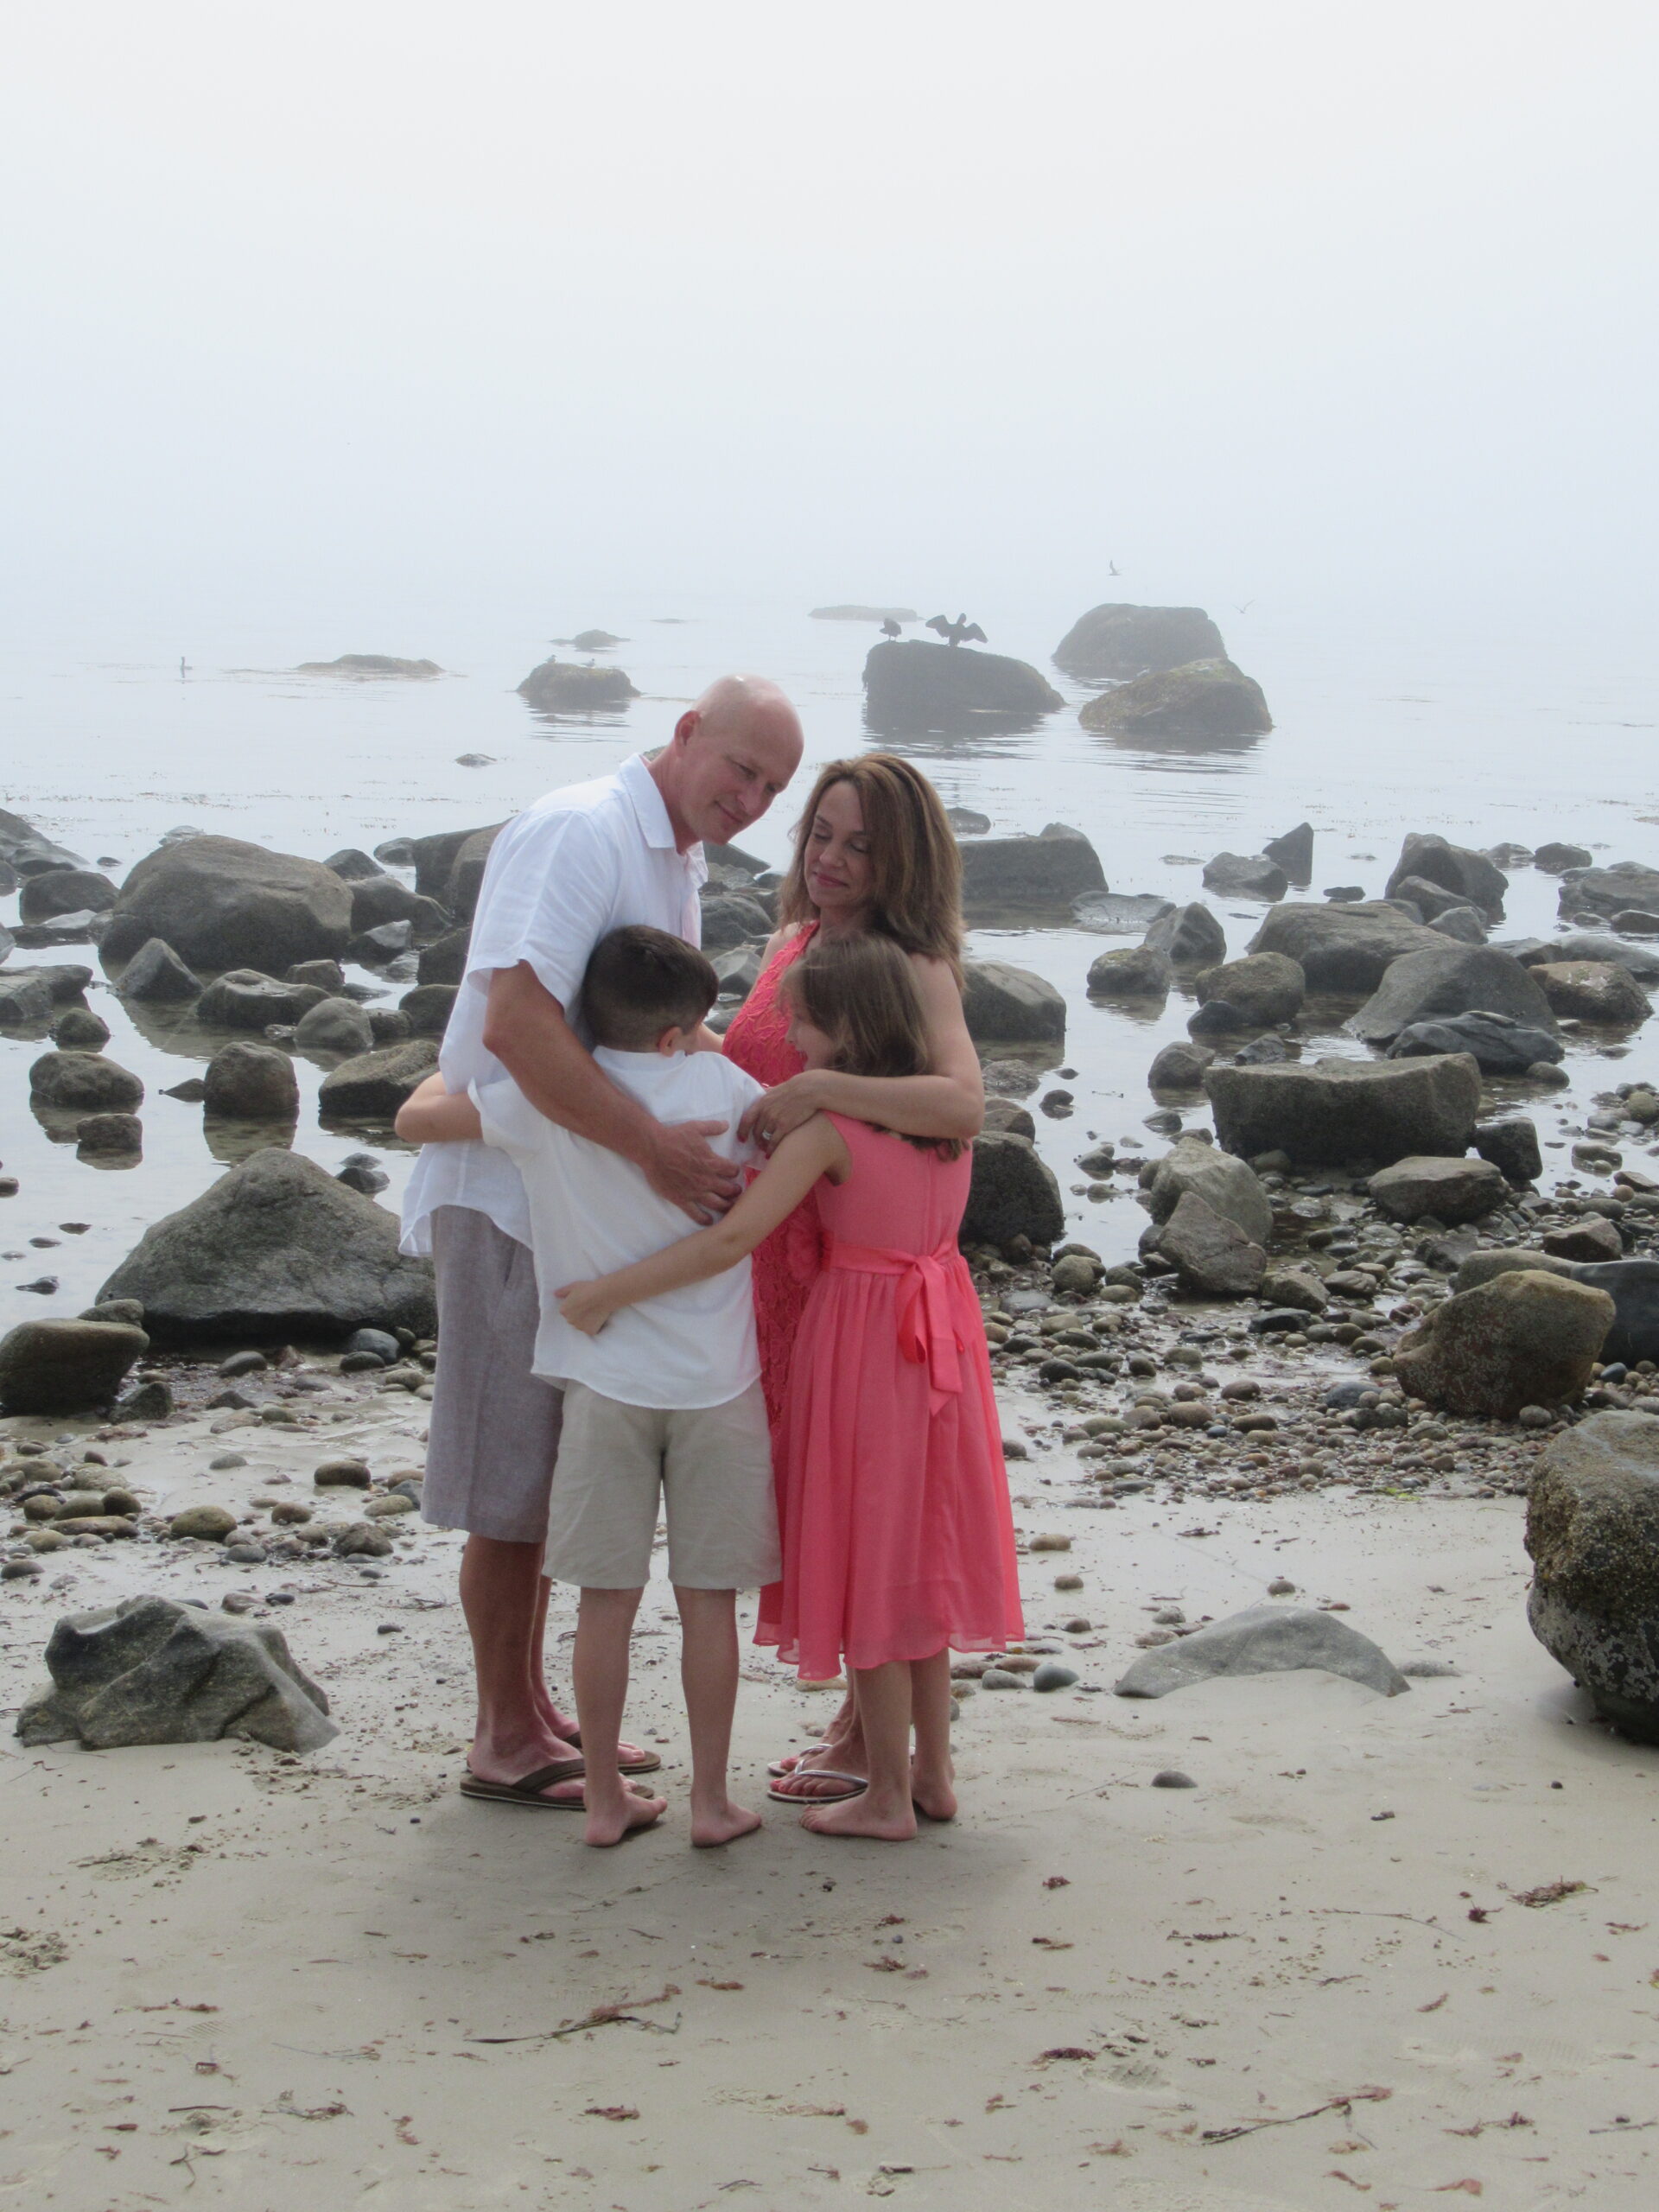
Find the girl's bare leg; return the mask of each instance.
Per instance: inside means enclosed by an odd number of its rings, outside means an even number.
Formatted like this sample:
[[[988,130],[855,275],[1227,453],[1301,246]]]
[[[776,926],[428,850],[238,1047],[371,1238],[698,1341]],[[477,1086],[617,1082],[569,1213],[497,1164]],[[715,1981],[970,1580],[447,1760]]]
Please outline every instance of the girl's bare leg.
[[[814,1808],[804,1814],[801,1826],[817,1834],[903,1841],[915,1837],[917,1827],[911,1783],[912,1668],[906,1662],[894,1662],[855,1672],[855,1690],[868,1753],[868,1786],[863,1794],[837,1805]]]
[[[950,1745],[952,1702],[950,1693],[950,1656],[948,1649],[910,1667],[912,1718],[916,1744],[911,1774],[912,1796],[918,1809],[934,1821],[954,1819],[957,1809]]]

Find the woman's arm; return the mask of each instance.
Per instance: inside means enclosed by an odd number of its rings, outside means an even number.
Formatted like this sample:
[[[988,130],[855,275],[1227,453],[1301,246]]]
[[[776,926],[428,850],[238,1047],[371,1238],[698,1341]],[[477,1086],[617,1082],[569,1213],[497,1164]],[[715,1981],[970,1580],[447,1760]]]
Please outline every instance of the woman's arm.
[[[404,1141],[416,1144],[480,1138],[482,1124],[477,1109],[466,1093],[448,1094],[441,1074],[435,1072],[423,1080],[399,1109],[393,1123],[396,1133]]]
[[[563,1319],[585,1333],[595,1334],[617,1309],[722,1273],[743,1259],[794,1210],[823,1173],[843,1177],[852,1165],[845,1143],[831,1123],[819,1116],[791,1135],[721,1221],[687,1236],[645,1259],[597,1280],[561,1287],[556,1293]]]
[[[912,961],[927,1020],[932,1071],[926,1075],[890,1078],[859,1077],[835,1071],[809,1071],[774,1088],[749,1109],[740,1126],[740,1135],[773,1144],[815,1112],[839,1112],[905,1135],[971,1141],[983,1124],[984,1095],[979,1058],[966,1027],[959,989],[947,962],[916,955]]]

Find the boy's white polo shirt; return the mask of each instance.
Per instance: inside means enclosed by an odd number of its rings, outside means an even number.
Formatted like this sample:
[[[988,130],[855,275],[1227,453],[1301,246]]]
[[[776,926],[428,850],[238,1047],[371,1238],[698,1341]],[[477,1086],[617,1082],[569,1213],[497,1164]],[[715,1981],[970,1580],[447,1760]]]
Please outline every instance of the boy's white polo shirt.
[[[561,1318],[554,1292],[565,1285],[608,1274],[661,1250],[696,1230],[689,1216],[652,1190],[640,1170],[620,1156],[549,1121],[505,1077],[472,1087],[487,1143],[506,1154],[519,1173],[526,1196],[542,1311],[532,1371],[553,1382],[576,1381],[620,1402],[657,1408],[690,1409],[721,1405],[748,1390],[760,1377],[747,1258],[720,1274],[617,1312],[596,1337],[575,1330]],[[757,1147],[737,1140],[736,1123],[764,1087],[719,1053],[705,1052],[668,1057],[599,1047],[594,1059],[607,1076],[662,1123],[723,1118],[728,1129],[709,1141],[721,1156],[746,1166],[760,1158]]]

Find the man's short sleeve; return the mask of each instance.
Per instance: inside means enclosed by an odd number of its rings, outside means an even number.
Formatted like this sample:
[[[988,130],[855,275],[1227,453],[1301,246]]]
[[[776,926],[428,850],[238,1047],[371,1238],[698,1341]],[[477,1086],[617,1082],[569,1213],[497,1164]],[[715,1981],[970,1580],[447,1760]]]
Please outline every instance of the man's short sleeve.
[[[486,989],[490,973],[526,963],[569,1016],[577,995],[588,958],[607,925],[619,891],[621,861],[614,845],[588,813],[574,811],[512,823],[502,835],[512,841],[487,871],[467,954],[467,981]]]

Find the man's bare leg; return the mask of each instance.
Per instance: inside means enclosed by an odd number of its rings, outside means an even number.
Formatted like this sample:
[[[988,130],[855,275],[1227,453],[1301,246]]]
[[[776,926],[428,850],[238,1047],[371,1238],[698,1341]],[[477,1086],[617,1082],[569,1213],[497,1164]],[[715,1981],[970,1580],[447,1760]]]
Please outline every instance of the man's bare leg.
[[[539,1591],[532,1630],[530,1664],[531,1691],[537,1711],[555,1735],[569,1743],[577,1735],[579,1726],[574,1717],[564,1713],[558,1707],[546,1681],[544,1654],[545,1629],[551,1588],[551,1581],[544,1573],[539,1577]]]
[[[682,1679],[692,1756],[691,1840],[699,1847],[723,1846],[761,1827],[761,1815],[734,1802],[728,1791],[728,1764],[740,1666],[735,1618],[735,1592],[676,1586],[675,1592],[682,1624]]]
[[[620,1732],[628,1684],[631,1634],[642,1589],[582,1588],[571,1670],[587,1770],[582,1792],[587,1809],[584,1841],[597,1847],[615,1845],[632,1828],[654,1823],[666,1809],[666,1801],[633,1789],[618,1770]],[[569,1794],[573,1784],[555,1785],[555,1794]]]
[[[911,1840],[918,1832],[911,1777],[912,1670],[906,1662],[894,1662],[855,1672],[855,1686],[868,1756],[868,1786],[863,1793],[838,1804],[814,1807],[803,1815],[802,1827],[817,1834],[889,1840]]]
[[[468,1765],[480,1779],[511,1783],[554,1761],[575,1756],[543,1709],[548,1701],[538,1668],[532,1669],[538,1620],[544,1618],[546,1583],[541,1573],[542,1547],[539,1543],[512,1542],[472,1534],[464,1548],[460,1580],[461,1599],[473,1644],[477,1692],[477,1718]]]

